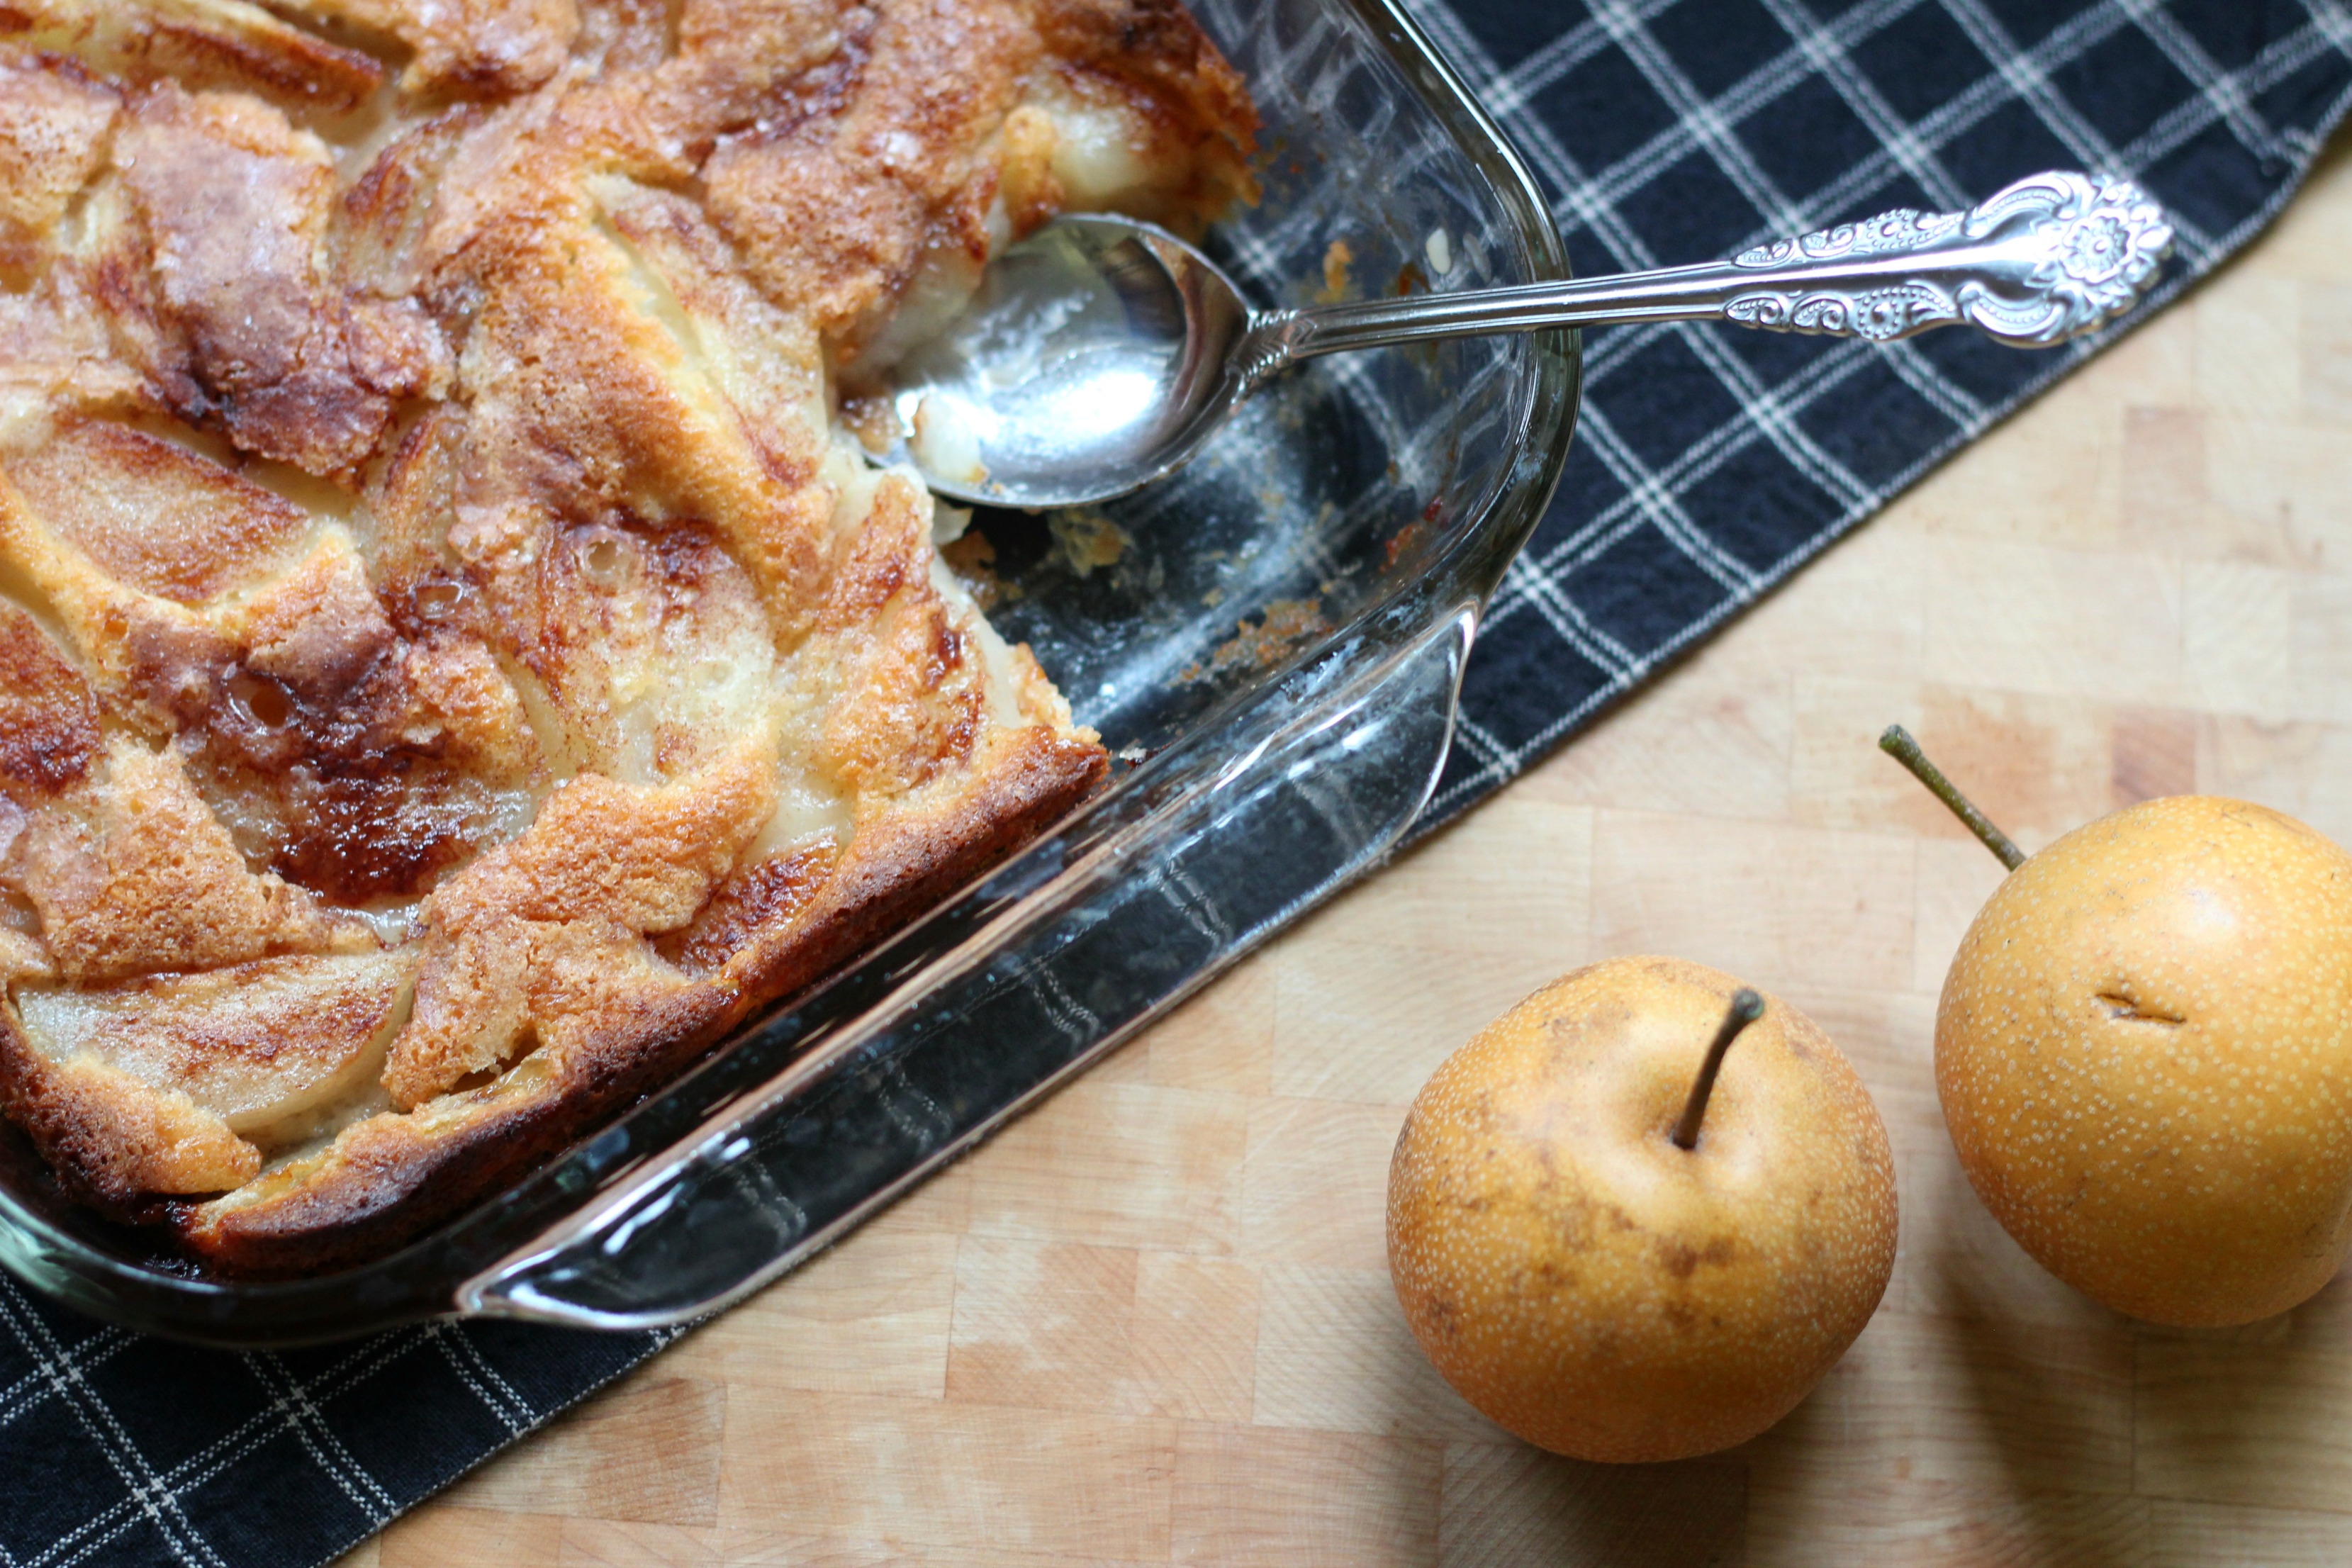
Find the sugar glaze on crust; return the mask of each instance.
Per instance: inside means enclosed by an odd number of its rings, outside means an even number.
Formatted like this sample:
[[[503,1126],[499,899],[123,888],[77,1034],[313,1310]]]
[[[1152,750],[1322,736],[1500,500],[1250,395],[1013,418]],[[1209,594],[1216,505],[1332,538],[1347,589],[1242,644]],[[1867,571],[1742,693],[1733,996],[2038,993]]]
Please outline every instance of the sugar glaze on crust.
[[[1254,117],[1236,77],[1171,0],[0,0],[0,1101],[71,1190],[116,1215],[169,1223],[191,1253],[224,1272],[267,1276],[337,1266],[388,1250],[567,1142],[776,997],[814,981],[1055,821],[1100,784],[1107,759],[1028,654],[997,637],[937,554],[955,523],[907,472],[875,469],[842,425],[842,400],[966,294],[992,250],[1068,207],[1116,208],[1189,229],[1246,194]]]

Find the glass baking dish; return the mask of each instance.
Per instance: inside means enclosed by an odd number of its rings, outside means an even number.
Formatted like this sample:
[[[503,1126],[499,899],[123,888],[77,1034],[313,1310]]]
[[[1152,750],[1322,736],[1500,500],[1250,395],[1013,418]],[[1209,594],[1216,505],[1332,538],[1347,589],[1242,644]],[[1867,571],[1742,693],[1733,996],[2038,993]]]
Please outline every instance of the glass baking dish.
[[[0,1265],[55,1300],[139,1329],[215,1344],[257,1345],[333,1338],[451,1312],[614,1329],[674,1323],[725,1305],[793,1267],[1382,858],[1424,805],[1447,753],[1460,674],[1483,607],[1551,497],[1570,438],[1580,381],[1577,335],[1549,331],[1321,360],[1272,386],[1177,478],[1119,504],[1045,517],[980,512],[1003,591],[991,617],[1010,637],[1028,639],[1076,711],[1124,759],[1110,788],[1055,830],[844,973],[778,1008],[553,1163],[398,1254],[344,1271],[284,1283],[221,1283],[60,1198],[20,1134],[0,1130]],[[1249,81],[1265,120],[1262,201],[1219,226],[1210,247],[1264,305],[1337,294],[1496,286],[1565,276],[1565,259],[1534,179],[1412,21],[1392,0],[1195,0],[1192,10]]]

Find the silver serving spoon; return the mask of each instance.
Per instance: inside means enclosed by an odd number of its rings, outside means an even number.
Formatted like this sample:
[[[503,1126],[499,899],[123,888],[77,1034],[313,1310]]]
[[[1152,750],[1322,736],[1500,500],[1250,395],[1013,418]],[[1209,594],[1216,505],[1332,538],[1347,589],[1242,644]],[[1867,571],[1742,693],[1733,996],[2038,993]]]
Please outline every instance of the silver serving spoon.
[[[1770,330],[1890,341],[1938,326],[1969,321],[2005,344],[2044,347],[2096,328],[2130,308],[2170,251],[2173,230],[2159,208],[2131,182],[2057,171],[2023,179],[1965,213],[1923,214],[1906,209],[1748,249],[1731,260],[1585,279],[1370,300],[1304,310],[1253,310],[1225,275],[1192,247],[1148,224],[1106,216],[1063,217],[1000,253],[966,310],[892,371],[892,400],[904,429],[893,457],[910,460],[936,491],[963,501],[1034,509],[1100,501],[1145,485],[1179,467],[1267,378],[1303,358],[1346,350],[1548,327],[1717,319]]]

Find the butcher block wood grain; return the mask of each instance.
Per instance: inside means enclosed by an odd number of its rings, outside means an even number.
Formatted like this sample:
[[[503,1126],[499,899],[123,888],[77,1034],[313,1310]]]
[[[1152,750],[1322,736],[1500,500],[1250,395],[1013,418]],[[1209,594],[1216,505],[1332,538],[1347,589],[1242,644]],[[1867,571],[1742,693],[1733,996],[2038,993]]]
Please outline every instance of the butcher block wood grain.
[[[1082,1563],[1832,1565],[2066,1563],[2090,1568],[2352,1563],[2352,1282],[2282,1318],[2228,1332],[2157,1331],[2114,1316],[2042,1274],[1987,1217],[1957,1168],[1931,1086],[1932,1011],[1948,955],[2000,869],[1873,745],[1885,722],[1903,721],[2029,849],[2092,816],[2151,795],[2203,789],[2268,802],[2352,842],[2352,159],[2342,143],[2280,226],[2218,279],[1953,462],[1599,728],[1301,926],[862,1233],[488,1466],[350,1558],[351,1568],[927,1564],[1013,1568]],[[1649,1468],[1580,1466],[1519,1446],[1453,1396],[1416,1353],[1389,1288],[1381,1240],[1385,1164],[1409,1097],[1447,1052],[1538,984],[1588,960],[1636,951],[1679,953],[1747,976],[1811,1011],[1857,1064],[1888,1121],[1901,1167],[1902,1251],[1883,1310],[1828,1383],[1774,1432],[1718,1458]]]

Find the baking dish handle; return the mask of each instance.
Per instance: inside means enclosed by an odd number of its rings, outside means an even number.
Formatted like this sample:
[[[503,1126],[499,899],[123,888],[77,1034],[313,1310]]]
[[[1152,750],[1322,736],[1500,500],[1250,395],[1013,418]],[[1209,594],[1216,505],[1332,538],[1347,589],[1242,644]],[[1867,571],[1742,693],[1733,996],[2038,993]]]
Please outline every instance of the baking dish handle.
[[[724,1108],[675,1149],[626,1173],[554,1229],[460,1287],[457,1311],[614,1331],[675,1324],[727,1306],[789,1269],[1191,993],[1261,941],[1377,862],[1395,845],[1429,798],[1445,758],[1477,607],[1464,605],[1405,637],[1369,630],[1291,677],[1234,719],[1145,766],[1124,792],[1129,820],[1079,843],[1057,836],[1022,855],[989,884],[1033,889],[757,1090]],[[1208,771],[1209,786],[1150,788],[1155,771],[1181,784]]]

